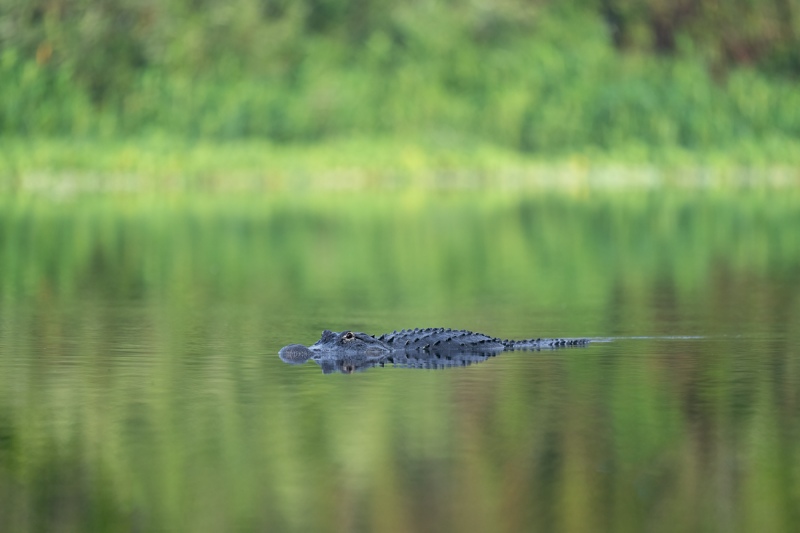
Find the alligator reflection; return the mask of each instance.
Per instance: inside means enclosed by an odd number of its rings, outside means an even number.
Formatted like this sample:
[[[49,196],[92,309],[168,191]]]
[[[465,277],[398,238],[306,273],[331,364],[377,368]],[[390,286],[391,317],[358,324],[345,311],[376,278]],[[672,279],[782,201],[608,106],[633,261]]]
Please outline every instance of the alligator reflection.
[[[298,344],[287,345],[278,353],[282,360],[290,364],[302,364],[311,359],[318,363],[326,374],[337,372],[350,373],[388,364],[401,367],[433,369],[468,365],[484,361],[506,351],[554,349],[564,347],[587,346],[589,339],[545,339],[505,340],[465,330],[454,330],[446,328],[417,328],[384,334],[377,337],[365,333],[349,331],[338,332],[324,331],[319,341],[310,347]]]

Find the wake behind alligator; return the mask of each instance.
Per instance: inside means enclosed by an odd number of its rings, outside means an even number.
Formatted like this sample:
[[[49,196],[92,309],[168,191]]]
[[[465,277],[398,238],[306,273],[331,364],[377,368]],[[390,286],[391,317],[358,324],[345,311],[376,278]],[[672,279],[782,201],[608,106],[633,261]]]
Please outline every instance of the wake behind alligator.
[[[586,346],[591,340],[583,338],[568,339],[560,338],[544,338],[517,340],[502,339],[466,330],[455,330],[447,328],[416,328],[373,336],[365,333],[352,331],[334,332],[325,329],[319,341],[309,347],[299,344],[292,344],[282,348],[278,354],[283,361],[292,364],[301,364],[311,359],[320,365],[324,373],[340,372],[348,373],[376,366],[391,365],[418,368],[441,368],[467,365],[482,361],[507,351],[554,349],[558,348]]]

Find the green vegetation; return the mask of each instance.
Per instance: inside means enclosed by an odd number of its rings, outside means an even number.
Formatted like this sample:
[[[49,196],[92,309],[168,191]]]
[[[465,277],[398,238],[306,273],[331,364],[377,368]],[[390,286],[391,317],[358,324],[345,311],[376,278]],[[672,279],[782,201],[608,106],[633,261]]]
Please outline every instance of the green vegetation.
[[[222,4],[184,0],[36,1],[0,0],[0,133],[7,137],[24,136],[39,144],[44,137],[180,139],[172,142],[261,140],[279,144],[332,142],[342,138],[385,139],[389,142],[455,146],[468,153],[474,146],[547,158],[611,153],[636,159],[658,158],[660,153],[722,153],[745,165],[752,161],[793,164],[800,149],[800,41],[800,4],[795,0],[713,2],[592,0],[522,2],[339,0],[239,0]]]
[[[618,146],[610,150],[595,148],[568,155],[529,155],[488,143],[439,138],[427,142],[398,138],[360,138],[336,139],[310,145],[288,145],[253,139],[224,142],[209,140],[186,141],[171,137],[154,137],[95,141],[87,139],[4,139],[0,146],[0,179],[0,191],[50,195],[96,192],[126,192],[146,195],[211,190],[221,192],[300,191],[320,188],[341,190],[454,189],[545,189],[551,187],[588,190],[609,185],[655,186],[666,185],[725,187],[747,185],[786,187],[797,184],[800,153],[790,139],[760,142],[742,141],[730,146],[696,152],[686,148],[647,147],[640,144]]]

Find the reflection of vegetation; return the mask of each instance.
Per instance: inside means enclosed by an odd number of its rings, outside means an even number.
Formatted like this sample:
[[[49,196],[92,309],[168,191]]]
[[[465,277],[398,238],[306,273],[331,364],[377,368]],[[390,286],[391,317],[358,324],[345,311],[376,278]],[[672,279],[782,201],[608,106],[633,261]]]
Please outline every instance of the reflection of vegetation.
[[[299,197],[284,195],[218,201],[210,197],[135,196],[0,200],[0,522],[3,530],[142,530],[419,531],[640,530],[664,523],[664,530],[785,529],[797,520],[797,401],[800,246],[793,229],[799,227],[796,193],[701,193],[692,198],[661,191],[619,197],[601,194],[523,196],[416,193],[387,196],[347,192]],[[601,335],[619,333],[735,333],[738,337],[717,340],[599,344],[589,349],[518,359],[507,356],[458,372],[383,371],[359,376],[321,376],[317,367],[287,367],[275,355],[282,344],[316,334],[319,326],[359,325],[374,332],[433,318],[438,323],[480,324],[507,337],[530,332]]]
[[[471,298],[498,291],[522,305],[527,301],[553,303],[562,298],[587,293],[610,296],[620,287],[641,289],[652,285],[654,274],[686,296],[731,272],[762,272],[786,277],[786,270],[769,271],[775,265],[796,264],[800,245],[788,229],[800,224],[796,191],[698,192],[691,196],[663,191],[630,193],[621,197],[585,190],[572,197],[554,193],[516,197],[509,194],[412,192],[392,194],[337,191],[306,195],[271,193],[261,198],[239,197],[220,202],[212,195],[199,194],[192,197],[140,195],[52,200],[37,198],[0,200],[0,220],[6,245],[0,252],[5,266],[3,298],[23,300],[35,295],[52,294],[60,298],[97,290],[101,294],[134,297],[179,293],[190,286],[217,298],[266,298],[283,302],[325,299],[347,305],[381,306],[388,302],[424,302],[445,310],[452,297]],[[559,269],[590,265],[577,276],[566,276]]]
[[[460,143],[480,141],[524,152],[548,154],[596,149],[684,147],[696,150],[719,148],[736,153],[738,143],[786,145],[783,153],[795,152],[800,123],[800,93],[791,77],[799,74],[798,1],[675,2],[611,0],[562,2],[510,0],[499,2],[470,1],[300,0],[290,2],[243,0],[221,4],[176,0],[26,2],[0,0],[0,79],[0,133],[42,135],[86,135],[90,138],[160,132],[180,137],[221,139],[266,138],[276,142],[315,141],[353,135],[411,138]]]

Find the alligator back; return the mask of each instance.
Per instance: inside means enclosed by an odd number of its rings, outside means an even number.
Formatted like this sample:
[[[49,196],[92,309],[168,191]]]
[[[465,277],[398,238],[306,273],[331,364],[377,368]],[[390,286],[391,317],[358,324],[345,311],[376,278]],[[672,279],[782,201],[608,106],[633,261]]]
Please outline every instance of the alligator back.
[[[589,343],[589,339],[542,339],[544,338],[518,340],[502,339],[466,330],[454,330],[447,328],[416,328],[384,334],[377,338],[390,346],[393,350],[450,351],[479,351],[492,353],[501,351],[520,350],[530,350],[566,346],[582,346]]]
[[[383,341],[395,351],[401,350],[406,351],[418,350],[423,351],[467,351],[476,350],[490,352],[503,351],[505,348],[501,340],[481,333],[477,333],[466,330],[454,330],[447,328],[416,328],[407,330],[396,331],[379,336],[378,340]]]

